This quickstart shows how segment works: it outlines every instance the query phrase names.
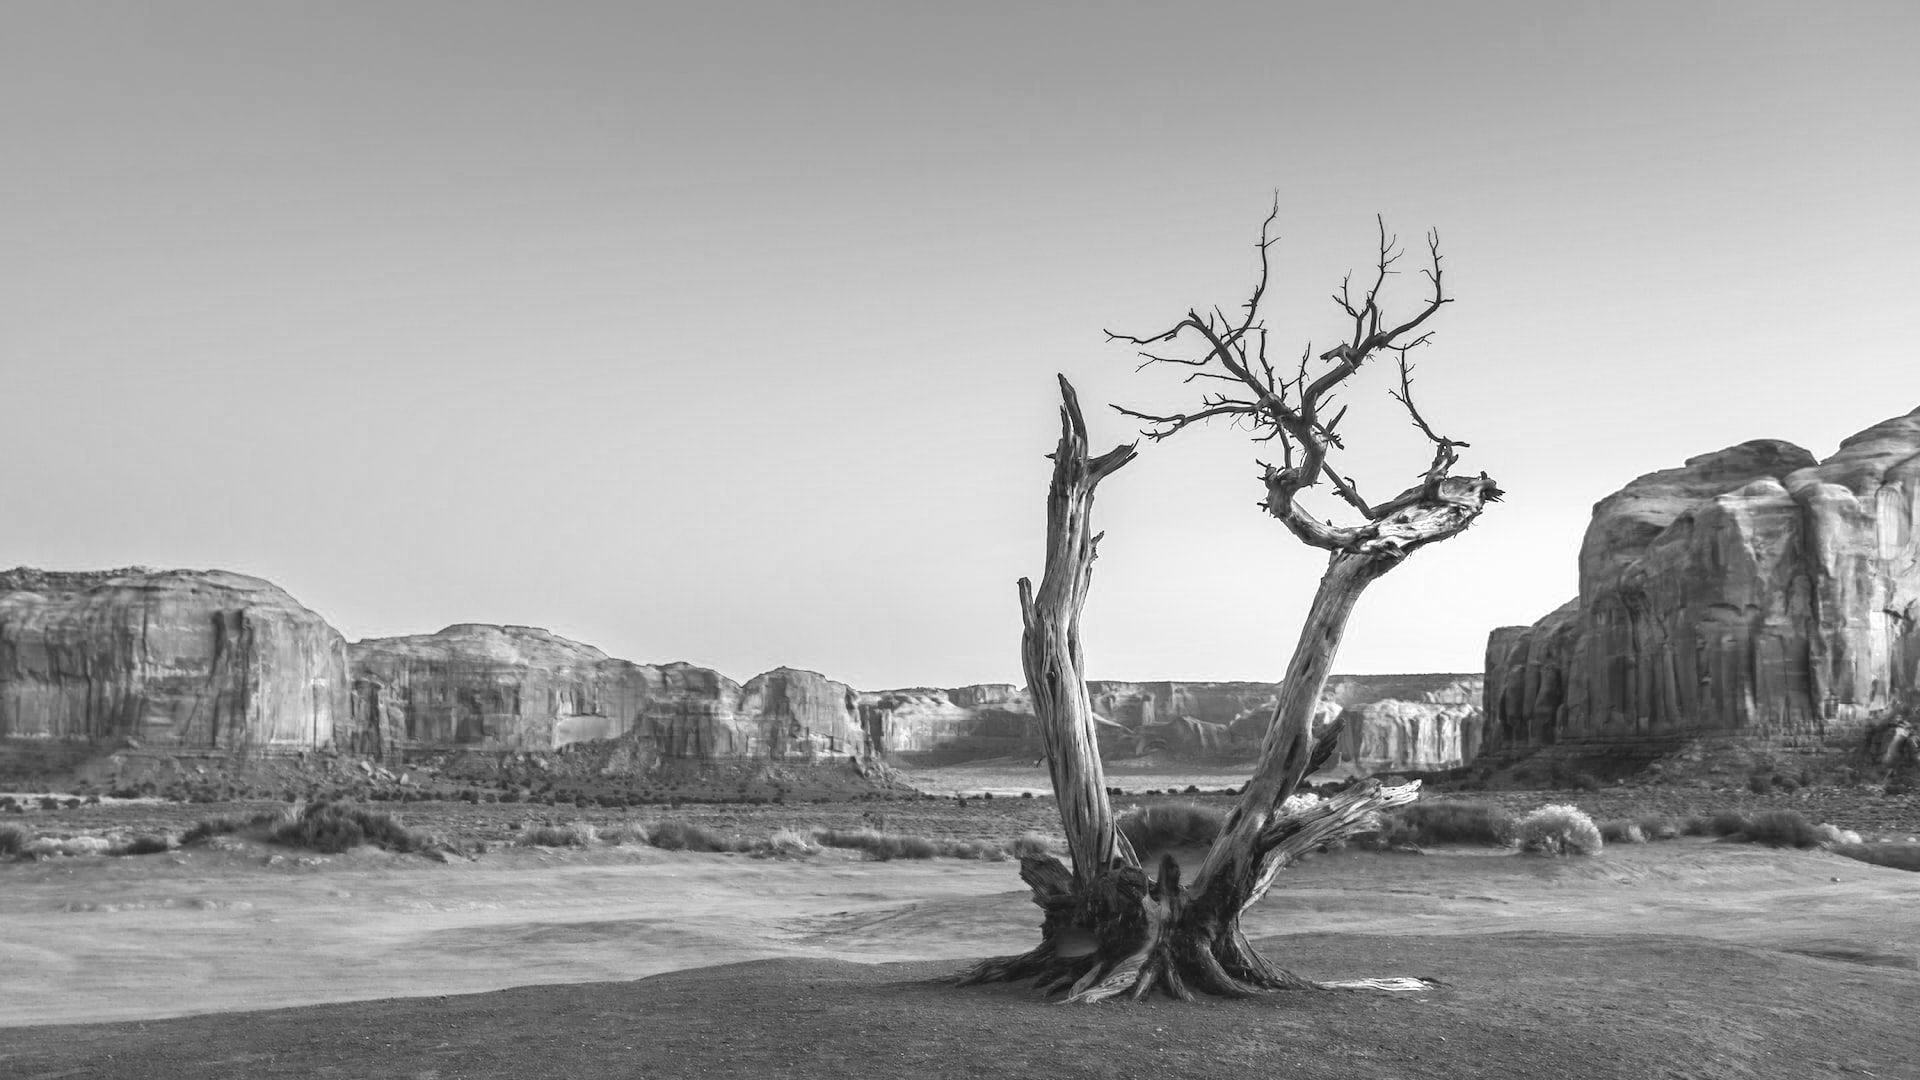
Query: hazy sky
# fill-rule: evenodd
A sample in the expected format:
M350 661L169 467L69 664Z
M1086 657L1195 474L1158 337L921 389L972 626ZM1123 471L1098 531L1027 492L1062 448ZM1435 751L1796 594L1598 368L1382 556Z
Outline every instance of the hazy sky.
M639 661L695 660L741 678L784 662L868 687L1020 680L1015 578L1038 571L1057 370L1090 402L1178 408L1181 387L1102 341L1101 328L1157 331L1192 306L1244 300L1259 223L1276 191L1282 208L1269 322L1288 353L1343 331L1327 294L1346 270L1370 263L1376 211L1406 239L1439 228L1454 296L1418 369L1423 410L1511 493L1468 533L1411 559L1361 601L1338 671L1479 670L1489 628L1536 618L1573 595L1577 546L1592 503L1637 475L1752 437L1784 437L1825 457L1844 436L1920 404L1920 7L1910 4L1081 4L61 3L0 5L0 565L222 567L271 578L355 639L473 621L536 624ZM1102 489L1096 523L1108 532L1085 623L1091 674L1108 678L1278 678L1323 559L1257 510L1256 448L1224 427L1153 445ZM1408 484L1428 455L1391 400L1384 368L1355 386L1351 470L1379 498ZM1091 417L1099 450L1130 435L1127 422L1105 409Z

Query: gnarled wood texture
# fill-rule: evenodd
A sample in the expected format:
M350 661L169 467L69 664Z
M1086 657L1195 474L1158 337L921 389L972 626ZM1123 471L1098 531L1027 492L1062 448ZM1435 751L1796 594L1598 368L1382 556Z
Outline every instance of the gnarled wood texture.
M1018 581L1024 628L1022 643L1023 668L1044 742L1076 883L1084 889L1112 867L1137 867L1137 860L1115 827L1094 732L1093 712L1086 682L1079 626L1100 538L1089 524L1095 491L1101 480L1137 456L1137 443L1124 444L1096 458L1088 458L1086 425L1074 389L1064 376L1059 376L1061 436L1055 451L1053 476L1049 487L1045 569L1037 594L1026 577Z
M1184 1000L1196 990L1226 995L1315 986L1257 956L1240 928L1241 915L1270 889L1278 873L1306 852L1378 826L1377 812L1416 800L1418 783L1388 788L1368 779L1325 802L1288 804L1303 777L1332 751L1332 731L1315 738L1311 719L1357 599L1367 587L1421 547L1459 535L1502 493L1492 478L1449 475L1465 443L1437 433L1414 404L1408 352L1430 340L1421 328L1445 303L1437 235L1429 234L1431 296L1414 316L1398 322L1384 319L1379 296L1400 254L1382 222L1375 278L1357 302L1345 281L1334 299L1352 321L1351 338L1317 355L1324 368L1310 373L1311 345L1302 353L1297 371L1277 370L1266 355L1266 329L1259 319L1277 206L1260 233L1260 277L1239 321L1194 309L1162 334L1108 336L1148 348L1197 338L1201 354L1185 357L1142 351L1147 363L1190 368L1186 382L1205 378L1230 389L1205 395L1192 413L1156 414L1119 410L1148 423L1145 434L1156 441L1215 418L1244 421L1281 448L1281 465L1261 463L1265 510L1304 542L1329 551L1328 565L1304 623L1253 775L1188 887L1171 856L1150 876L1115 828L1093 735L1078 625L1098 541L1089 524L1093 490L1101 478L1134 456L1131 444L1089 460L1084 423L1072 389L1062 378L1062 430L1049 497L1046 574L1038 594L1021 580L1026 672L1046 744L1072 863L1071 871L1047 857L1023 859L1022 873L1044 913L1041 944L1026 954L981 962L962 982L1028 978L1076 1003L1143 994L1157 986ZM1398 389L1389 391L1434 449L1420 484L1383 503L1370 503L1329 458L1344 446L1337 429L1347 409L1324 415L1331 396L1370 360L1389 350L1399 355ZM1338 526L1301 506L1299 496L1324 480L1362 521ZM1406 988L1411 980L1358 980L1341 987Z

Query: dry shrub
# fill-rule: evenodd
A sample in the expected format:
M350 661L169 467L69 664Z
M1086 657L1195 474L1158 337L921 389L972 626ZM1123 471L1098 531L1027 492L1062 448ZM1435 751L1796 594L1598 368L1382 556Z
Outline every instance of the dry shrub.
M810 837L795 830L783 828L776 831L752 851L756 857L785 859L810 857L822 850Z
M106 853L113 856L134 856L165 853L173 848L171 842L167 836L142 834L135 837L123 844L110 847Z
M615 846L625 844L645 844L649 843L647 829L642 826L622 823L599 828L596 834L598 842L608 846Z
M1382 840L1389 846L1427 846L1450 843L1504 847L1514 842L1516 831L1514 821L1504 808L1492 803L1436 801L1416 803L1388 814L1381 830Z
M1026 832L1009 845L1009 852L1014 858L1044 857L1053 855L1056 849L1055 840L1035 832Z
M1118 817L1115 828L1129 840L1136 852L1157 851L1173 848L1210 845L1218 835L1224 821L1224 814L1214 808L1184 802L1180 803L1159 803L1130 809Z
M269 842L285 846L305 848L326 853L340 853L365 844L373 844L388 850L403 852L421 851L432 845L428 838L407 828L391 815L344 803L322 801L311 804L296 816L272 825L267 834ZM268 814L270 821L283 815Z
M111 845L105 838L92 836L63 837L41 836L28 843L23 850L24 855L36 859L58 856L89 856L105 854Z
M270 811L254 815L220 815L198 821L183 834L180 842L183 847L200 845L216 836L227 835L251 829L257 829L283 823L282 812Z
M1325 801L1321 796L1310 791L1302 790L1288 797L1281 806L1279 812L1281 816L1295 815L1317 807Z
M1636 823L1647 840L1666 840L1675 839L1682 835L1682 825L1669 816L1658 814L1651 814L1639 818Z
M1624 843L1643 844L1648 842L1648 834L1638 822L1619 819L1602 822L1599 827L1603 840L1608 843Z
M31 835L19 827L12 825L0 825L0 856L17 856L25 850L32 840Z
M1748 840L1777 847L1808 848L1818 846L1822 839L1820 831L1798 810L1771 810L1757 813L1747 820L1744 832Z
M939 845L939 852L942 856L970 860L999 861L1007 857L1006 849L998 845L983 841L942 841Z
M1517 827L1517 840L1522 851L1550 855L1570 854L1595 855L1602 850L1604 842L1599 829L1586 813L1571 805L1548 805L1535 810L1519 821Z
M1912 843L1857 843L1835 844L1831 850L1836 854L1880 866L1913 872L1920 872L1920 844Z
M1748 831L1748 822L1746 817L1738 811L1730 810L1724 810L1714 813L1708 820L1708 828L1712 836L1731 836Z
M520 846L555 847L588 847L598 839L595 828L589 824L576 823L567 825L539 825L523 830L515 839L515 843Z
M1822 844L1830 847L1842 845L1856 845L1862 842L1862 836L1857 832L1840 828L1829 823L1823 823L1815 827Z
M895 859L927 859L940 854L937 844L927 838L893 833L884 833L870 828L852 829L822 829L814 829L813 838L822 845L839 848L863 850L869 858L879 862Z
M664 821L648 826L646 839L652 846L666 850L682 850L694 852L716 853L749 851L753 847L750 842L701 826L680 821Z

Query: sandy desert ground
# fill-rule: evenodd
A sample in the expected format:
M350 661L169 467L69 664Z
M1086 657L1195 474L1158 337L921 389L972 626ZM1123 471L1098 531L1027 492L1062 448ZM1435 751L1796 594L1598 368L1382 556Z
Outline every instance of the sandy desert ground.
M1461 848L1416 855L1345 851L1300 864L1249 917L1249 932L1273 955L1316 979L1412 975L1436 980L1430 992L1059 1009L1016 987L956 991L939 984L967 959L1027 948L1038 921L1012 863L951 860L870 862L842 850L790 861L623 846L582 849L507 848L446 863L366 849L332 857L247 845L132 858L56 859L0 867L0 1076L967 1076L985 1052L1003 1075L1240 1075L1287 1061L1290 1076L1920 1076L1920 876L1828 855L1695 839L1609 847L1600 857L1548 859Z

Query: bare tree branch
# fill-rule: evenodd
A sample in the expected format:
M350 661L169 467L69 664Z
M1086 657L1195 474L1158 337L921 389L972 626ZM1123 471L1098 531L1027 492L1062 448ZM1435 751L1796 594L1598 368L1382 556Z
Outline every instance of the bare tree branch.
M1281 465L1262 464L1263 508L1308 544L1339 551L1353 551L1378 538L1374 526L1389 516L1440 498L1443 483L1465 443L1438 435L1413 404L1407 351L1430 342L1432 333L1421 329L1451 298L1446 295L1437 230L1427 232L1429 264L1422 272L1431 292L1411 316L1392 321L1384 311L1386 289L1405 253L1378 214L1374 275L1356 299L1352 273L1346 274L1332 300L1350 321L1349 339L1317 354L1307 346L1292 377L1280 379L1266 354L1268 331L1260 319L1260 307L1270 283L1277 201L1260 228L1257 277L1238 323L1229 320L1221 307L1189 309L1184 318L1166 331L1145 336L1107 332L1108 339L1146 347L1192 340L1196 350L1184 355L1142 350L1141 369L1163 363L1191 369L1181 382L1203 379L1236 384L1250 392L1242 396L1206 395L1192 411L1156 413L1115 406L1124 415L1145 422L1144 436L1161 441L1191 426L1218 419L1251 426L1255 440L1281 442ZM1396 352L1401 362L1400 387L1390 392L1436 449L1419 488L1376 506L1362 497L1357 482L1329 462L1329 453L1346 448L1338 429L1348 410L1345 404L1333 409L1335 394L1370 360L1386 351ZM1345 528L1313 517L1295 504L1300 493L1323 482L1364 521Z

